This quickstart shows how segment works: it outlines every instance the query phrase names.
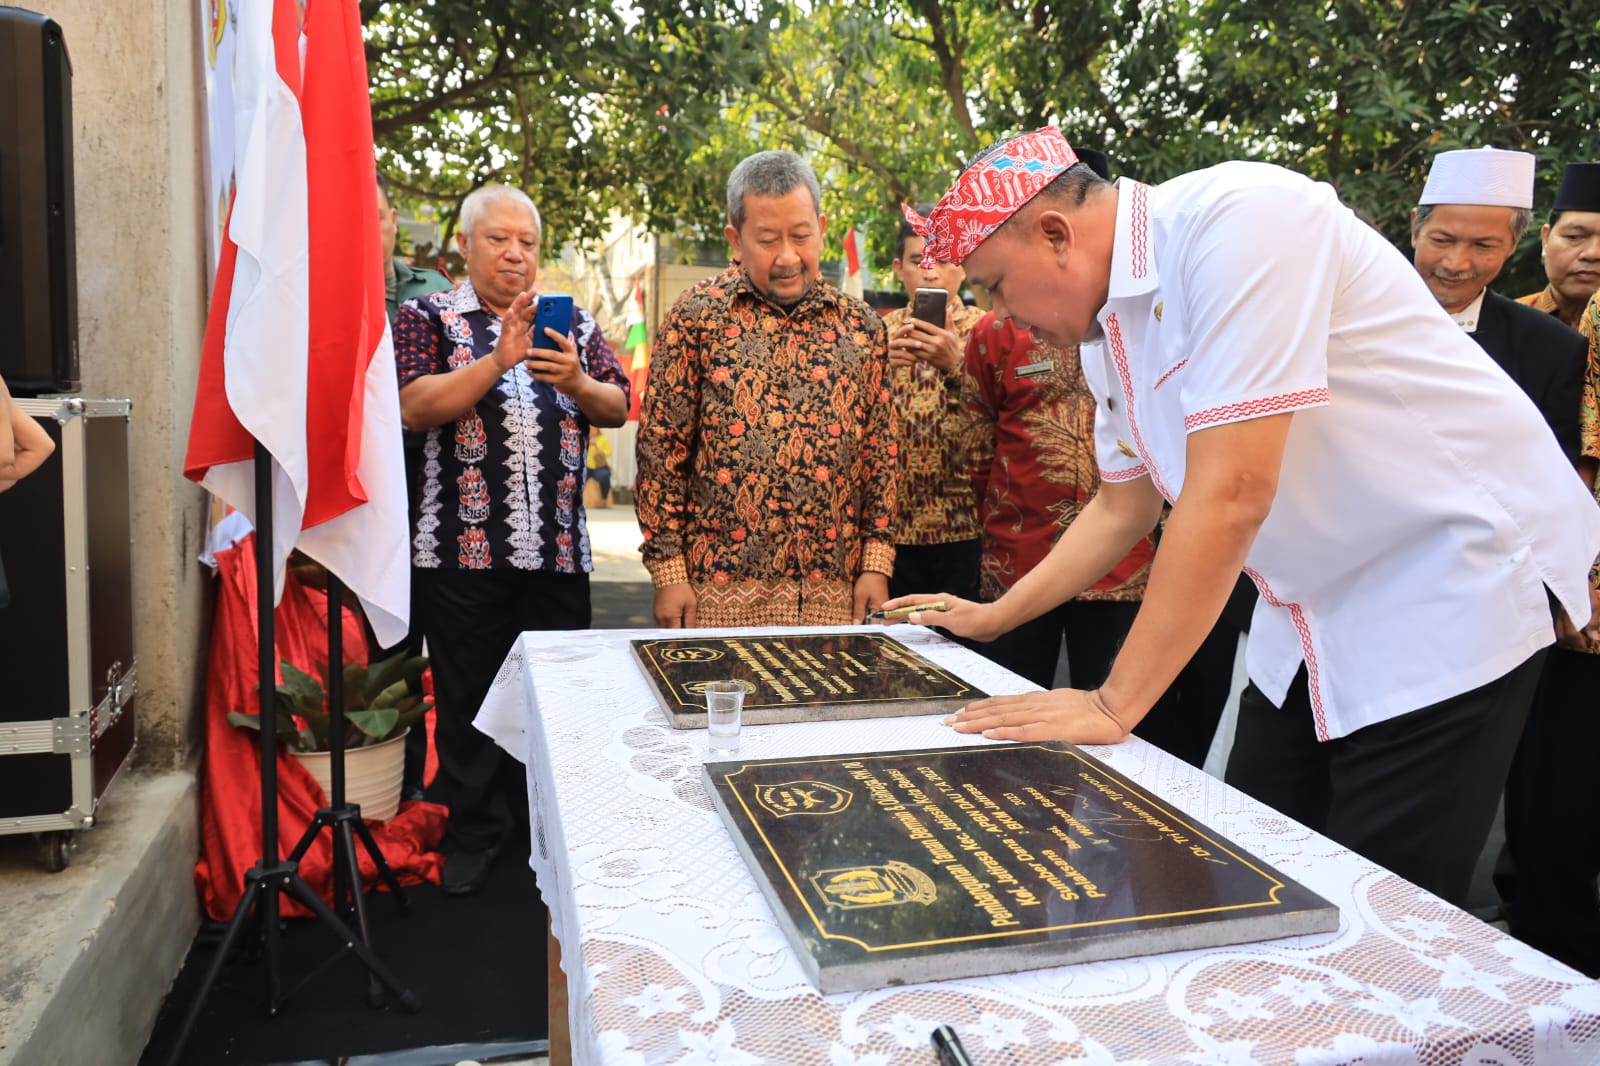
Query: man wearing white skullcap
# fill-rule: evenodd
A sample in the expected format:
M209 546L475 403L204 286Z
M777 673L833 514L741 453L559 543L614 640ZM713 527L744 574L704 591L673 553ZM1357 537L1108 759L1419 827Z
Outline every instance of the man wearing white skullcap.
M1081 342L1082 373L1095 399L1095 443L1102 485L1040 563L991 604L946 597L946 612L912 612L908 619L986 641L1042 614L1100 579L1171 505L1140 609L1107 677L1095 688L999 695L971 703L948 720L953 729L997 740L1117 743L1144 717L1211 629L1243 566L1261 593L1246 654L1249 674L1227 772L1228 783L1449 900L1464 897L1542 663L1552 639L1547 589L1588 627L1587 571L1600 550L1600 515L1533 405L1441 311L1416 272L1326 186L1267 164L1230 162L1150 186L1125 177L1113 186L1082 165L1060 132L1049 128L995 145L970 164L924 222L928 255L959 264L990 294L994 312L1058 347ZM921 594L888 601L886 608L928 603Z
M1544 315L1488 289L1524 236L1532 219L1535 158L1531 153L1486 148L1449 151L1437 155L1412 217L1411 234L1415 266L1442 307L1537 405L1569 460L1578 461L1579 417L1587 347L1582 337L1550 315Z

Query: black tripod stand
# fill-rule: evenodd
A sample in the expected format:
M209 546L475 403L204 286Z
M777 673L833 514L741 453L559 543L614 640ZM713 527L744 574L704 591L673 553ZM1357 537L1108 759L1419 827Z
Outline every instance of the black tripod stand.
M359 903L355 906L362 934L357 936L298 874L298 862L322 824L343 825L343 833L336 828L335 878L339 879L339 838L349 839L350 823L337 811L344 806L342 754L334 763L336 793L331 807L323 809L288 859L279 859L276 755L275 651L272 540L271 460L263 445L256 441L254 458L259 689L262 836L263 856L245 874L245 889L226 927L223 938L179 1030L167 1060L168 1066L178 1066L188 1038L232 948L252 918L258 922L265 968L268 1014L276 1016L285 998L280 977L281 954L279 893L287 892L307 908L364 964L372 980L386 986L408 1012L421 1010L420 1000L400 983L365 942L365 912ZM352 842L345 851L347 874L353 870L355 897L360 898L359 871ZM330 632L339 630L339 617L330 587ZM353 817L366 844L376 855L376 848L357 815ZM340 733L343 727L342 690L333 704L340 709L335 728ZM387 866L378 859L391 888L399 888ZM341 678L342 670L330 668L330 680ZM330 664L340 661L330 646ZM335 816L325 824L323 815Z
M401 886L361 816L360 807L345 801L345 728L343 663L342 581L329 570L327 583L330 740L330 805L320 808L286 861L298 865L324 828L333 830L333 877L332 908L335 913L353 919L363 945L371 943L355 836L359 836L378 873L395 898L403 914L411 909ZM374 1008L382 1003L382 987L376 970L369 972L368 1001Z

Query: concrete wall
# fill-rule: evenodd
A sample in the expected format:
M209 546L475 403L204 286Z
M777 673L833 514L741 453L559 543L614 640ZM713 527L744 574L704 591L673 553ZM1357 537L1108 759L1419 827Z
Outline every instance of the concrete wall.
M164 768L188 762L199 734L197 708L209 579L196 562L205 495L181 475L204 322L206 285L203 228L201 108L197 65L199 0L140 0L131 4L100 0L0 0L2 6L24 6L61 24L73 68L75 197L83 396L132 399L133 427L136 647L139 662L141 762Z

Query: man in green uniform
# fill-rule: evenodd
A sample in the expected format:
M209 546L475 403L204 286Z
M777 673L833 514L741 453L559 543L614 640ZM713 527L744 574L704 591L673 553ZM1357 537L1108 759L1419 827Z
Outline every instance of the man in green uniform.
M380 173L377 178L379 219L385 269L387 313L391 323L400 304L411 298L452 288L454 284L443 274L434 270L414 267L407 261L395 256L397 240L397 214L388 197L388 183ZM408 469L410 450L409 437L414 435L408 433Z

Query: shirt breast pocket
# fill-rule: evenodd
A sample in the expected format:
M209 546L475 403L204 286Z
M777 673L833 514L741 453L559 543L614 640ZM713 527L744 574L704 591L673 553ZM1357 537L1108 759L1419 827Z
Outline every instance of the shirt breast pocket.
M1189 362L1189 356L1182 355L1172 360L1157 373L1151 392L1161 391L1164 387L1173 386L1174 379L1179 377Z
M1148 340L1158 354L1154 361L1159 368L1152 379L1151 392L1176 387L1179 383L1174 380L1179 378L1189 361L1189 346L1182 316L1182 309L1176 301L1169 307L1164 299L1152 306Z

